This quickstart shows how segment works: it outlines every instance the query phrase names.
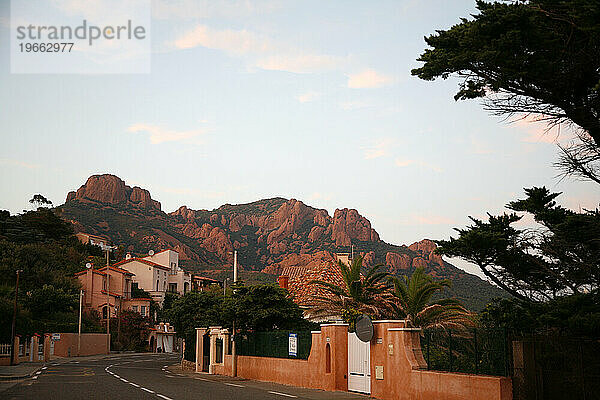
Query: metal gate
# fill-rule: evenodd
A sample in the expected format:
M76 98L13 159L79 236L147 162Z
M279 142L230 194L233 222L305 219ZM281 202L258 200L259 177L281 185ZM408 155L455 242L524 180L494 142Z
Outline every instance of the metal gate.
M355 333L348 333L348 390L353 391L370 394L371 389L370 356L370 342L363 342L359 340Z

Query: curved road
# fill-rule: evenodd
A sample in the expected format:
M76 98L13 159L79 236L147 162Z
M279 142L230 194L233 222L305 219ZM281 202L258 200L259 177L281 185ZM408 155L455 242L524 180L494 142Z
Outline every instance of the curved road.
M178 366L179 354L144 354L107 356L99 359L82 359L59 363L49 363L33 377L22 381L0 393L1 399L36 399L61 400L80 399L84 400L105 399L135 399L172 400L195 399L209 400L226 399L244 400L249 399L271 399L275 400L298 399L360 399L364 400L367 396L342 392L327 392L221 376L191 373L183 373Z

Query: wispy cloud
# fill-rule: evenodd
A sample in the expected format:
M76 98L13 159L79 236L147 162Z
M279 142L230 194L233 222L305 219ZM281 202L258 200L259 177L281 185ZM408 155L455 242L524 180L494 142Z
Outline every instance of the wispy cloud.
M394 139L390 138L381 138L376 140L371 144L363 148L364 152L364 159L369 160L379 158L388 155L390 149L394 143Z
M445 216L434 214L420 214L414 213L407 216L401 223L403 225L455 225L456 221L453 219Z
M163 128L165 127L142 123L137 123L128 127L126 131L133 133L139 133L148 134L151 144L157 144L169 142L180 142L192 144L202 144L203 142L201 137L209 131L205 128L183 131L179 131Z
M415 163L415 161L413 160L408 159L408 160L398 158L394 161L396 166L401 167L406 167L411 165Z
M372 69L367 69L358 73L350 74L348 76L348 88L379 88L393 83L395 80L394 78L388 75L383 74Z
M545 143L552 144L559 143L560 135L561 131L559 127L548 128L547 122L543 120L543 116L531 114L511 122L526 134L521 139L522 142L531 143Z
M490 154L492 153L492 151L488 144L478 138L472 137L471 139L470 152L473 154L481 155Z
M287 71L297 73L311 73L327 71L338 69L347 63L346 58L332 55L318 53L305 49L301 49L291 45L274 40L267 36L246 30L236 30L228 29L222 30L214 29L205 25L198 25L175 40L172 45L178 49L189 49L197 47L203 47L222 51L231 56L242 58L251 66L267 70Z
M413 165L428 169L438 173L443 172L443 169L433 164L424 161L408 159L396 158L394 162L396 166L401 168L408 167Z
M4 159L0 159L0 165L5 165L24 168L29 169L35 169L41 167L37 164L36 164L25 162L21 160L10 159L8 158L2 158Z
M321 93L313 91L309 91L296 96L296 99L301 103L305 103L310 102L315 100L322 95L321 94Z

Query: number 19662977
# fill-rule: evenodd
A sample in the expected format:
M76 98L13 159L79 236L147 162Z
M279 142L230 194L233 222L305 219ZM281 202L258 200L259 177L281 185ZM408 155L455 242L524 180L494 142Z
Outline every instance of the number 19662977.
M45 52L50 53L67 52L71 52L74 44L73 42L67 42L45 43L31 43L19 43L20 51L23 52Z

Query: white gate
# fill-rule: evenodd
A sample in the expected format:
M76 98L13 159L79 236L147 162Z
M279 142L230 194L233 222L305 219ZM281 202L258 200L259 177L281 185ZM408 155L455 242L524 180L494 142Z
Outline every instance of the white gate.
M359 340L355 333L348 333L348 390L369 394L371 389L370 356L370 343Z

